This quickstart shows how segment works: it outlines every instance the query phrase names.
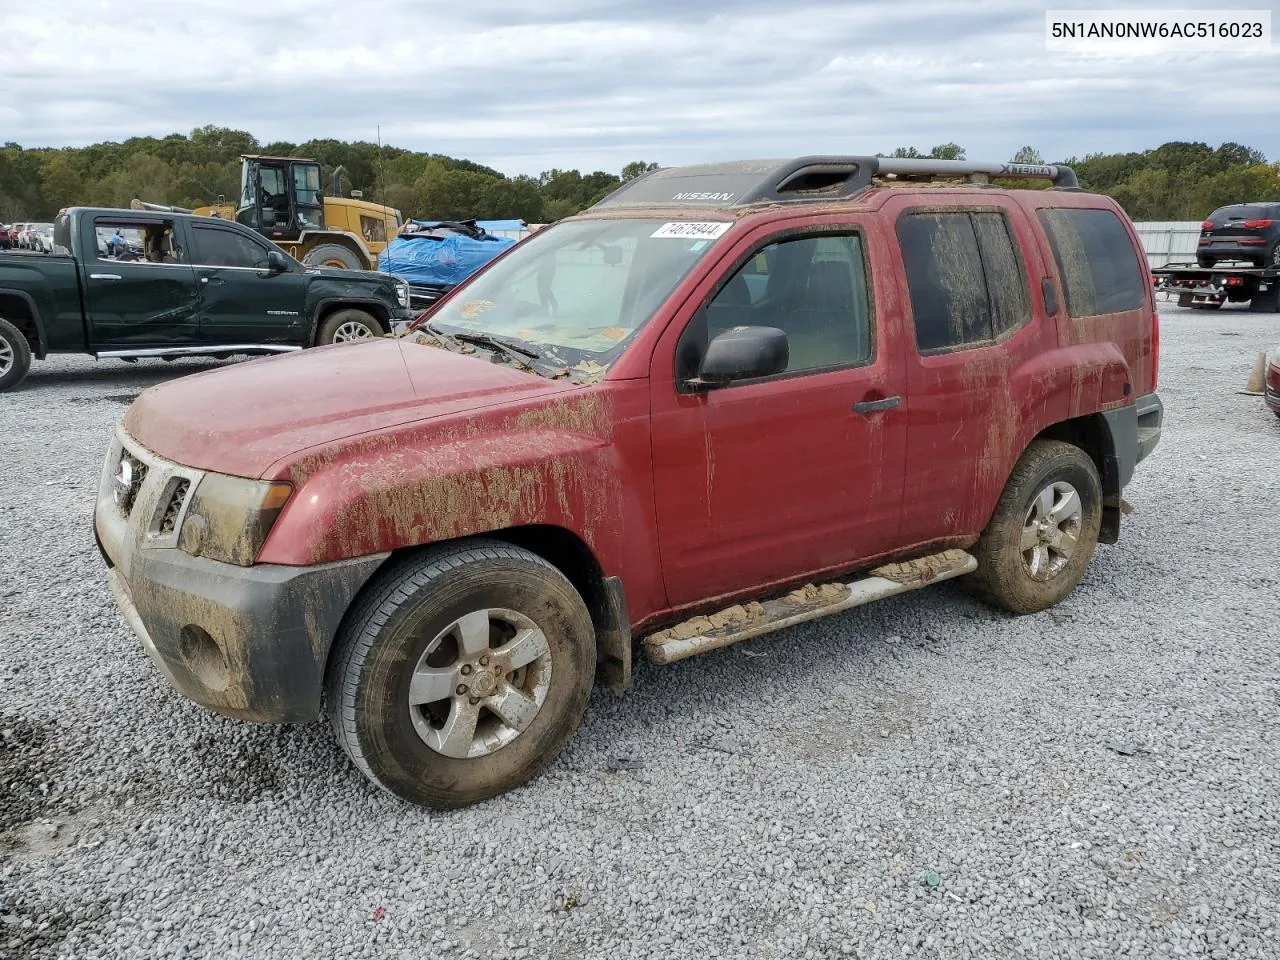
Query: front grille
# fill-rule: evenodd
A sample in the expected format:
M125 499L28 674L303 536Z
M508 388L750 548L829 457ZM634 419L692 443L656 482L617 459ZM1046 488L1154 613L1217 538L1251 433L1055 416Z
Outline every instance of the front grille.
M158 533L162 535L174 534L177 528L177 523L190 488L190 481L183 478L175 478L168 495L164 502L164 507L157 526Z
M130 514L138 494L146 478L148 469L146 464L133 456L123 448L113 479L113 495L116 505L126 517Z

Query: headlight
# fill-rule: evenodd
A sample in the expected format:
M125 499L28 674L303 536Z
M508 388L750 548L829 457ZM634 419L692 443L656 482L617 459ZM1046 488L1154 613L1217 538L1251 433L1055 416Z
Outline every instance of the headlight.
M396 294L397 300L400 306L407 308L410 304L410 288L408 283L402 282L397 285Z
M209 472L200 480L190 502L178 539L178 547L193 556L199 556L243 566L251 566L293 489L289 483L256 481Z
M1267 361L1269 365L1280 367L1280 347L1275 347L1267 356Z

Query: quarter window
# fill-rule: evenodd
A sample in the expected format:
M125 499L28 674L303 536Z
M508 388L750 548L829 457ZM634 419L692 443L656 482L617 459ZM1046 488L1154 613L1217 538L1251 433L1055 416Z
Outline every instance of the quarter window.
M1031 302L1025 269L1003 213L963 211L959 212L908 214L899 220L897 230L907 276L918 350L924 353L988 343L1031 320Z
M1144 303L1147 295L1147 273L1140 265L1130 237L1119 218L1110 210L1074 208L1050 208L1038 210L1039 218L1048 235L1064 290L1069 315L1076 319L1139 309Z
M251 239L229 230L196 225L194 229L196 252L196 263L203 266L236 267L263 269L267 268L268 249Z

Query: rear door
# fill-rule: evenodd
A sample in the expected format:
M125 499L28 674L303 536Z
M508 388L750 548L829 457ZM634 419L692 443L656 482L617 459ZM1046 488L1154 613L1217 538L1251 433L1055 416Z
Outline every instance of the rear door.
M745 238L663 335L654 354L650 377L655 494L664 577L671 604L676 607L852 564L893 546L901 503L905 428L902 358L886 331L895 301L871 285L871 260L885 257L855 218L817 228L782 230L772 224ZM707 342L719 332L738 325L776 326L788 334L791 362L782 374L706 390L686 388Z
M1025 398L1012 395L1011 378L1018 366L1057 343L1042 321L1043 309L1031 293L1045 274L1025 213L1005 196L987 193L980 198L939 198L924 205L916 196L890 200L884 209L896 228L914 336L906 375L911 411L907 440L907 492L904 500L901 542L911 544L969 536L981 529L1019 451L1013 449Z
M268 254L277 247L247 232L228 225L190 221L190 253L197 277L200 299L199 327L201 340L207 344L230 345L250 345L264 343L303 344L309 331L304 326L302 314L307 278L291 259L288 270L274 273L268 266Z
M88 226L92 234L82 243L86 314L89 320L91 349L100 350L179 346L197 342L199 329L197 285L194 269L174 254L175 222L161 218L139 218L98 216ZM121 257L107 254L105 242L118 229L132 237L155 239L161 246L153 245L150 257L127 248ZM167 258L156 253L159 248L169 251Z

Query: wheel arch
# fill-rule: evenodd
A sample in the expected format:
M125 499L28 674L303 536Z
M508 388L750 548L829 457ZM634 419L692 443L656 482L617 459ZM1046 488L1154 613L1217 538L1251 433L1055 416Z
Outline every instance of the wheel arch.
M572 530L551 524L536 524L489 531L395 550L381 566L380 572L402 558L427 550L484 539L501 541L533 553L560 571L583 598L591 617L596 636L597 658L597 681L617 691L630 687L632 660L632 640L625 592L620 578L606 576L599 561L587 543ZM348 607L348 613L357 608L363 593L375 587L376 575L369 579ZM332 659L335 650L332 645L326 655L327 661Z
M379 301L371 299L330 298L318 301L314 311L308 343L315 345L321 328L326 320L336 312L346 309L359 309L371 315L380 325L384 334L390 332L390 311L387 305Z
M27 339L33 358L43 360L47 354L47 339L35 301L28 292L0 287L0 316L15 326Z
M1098 471L1103 495L1103 514L1099 542L1114 543L1118 541L1121 512L1121 498L1124 486L1131 477L1134 465L1125 463L1117 454L1118 446L1115 431L1124 427L1103 413L1095 413L1058 422L1044 429L1032 439L1051 439L1068 443L1079 448L1089 455ZM1132 408L1123 408L1133 415L1133 444L1137 442L1136 414Z

